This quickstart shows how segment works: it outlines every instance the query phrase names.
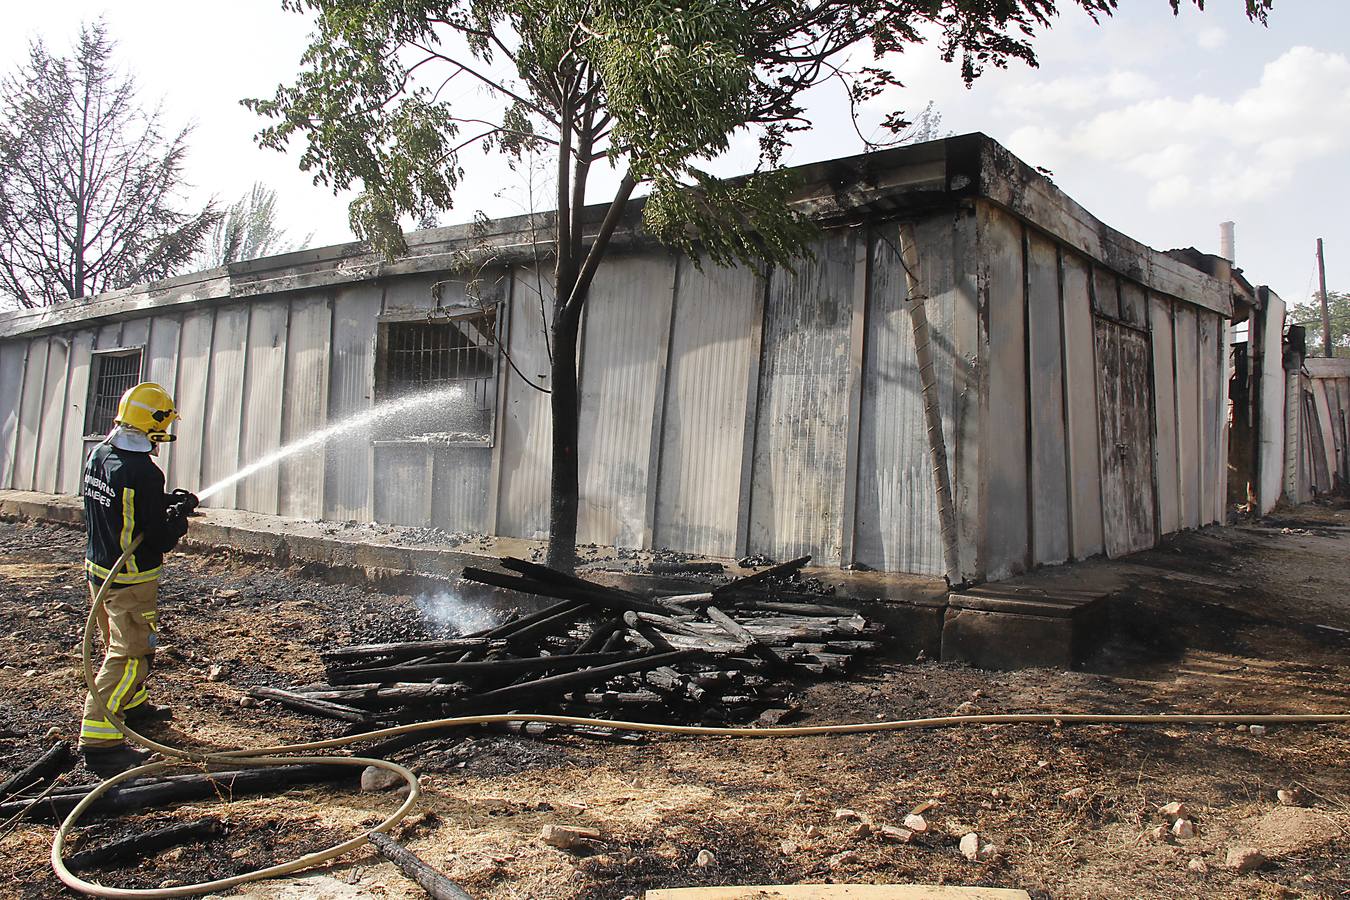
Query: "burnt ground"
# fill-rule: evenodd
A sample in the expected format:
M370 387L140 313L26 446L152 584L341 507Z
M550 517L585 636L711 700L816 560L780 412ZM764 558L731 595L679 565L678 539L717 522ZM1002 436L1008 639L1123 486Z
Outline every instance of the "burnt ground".
M1162 897L1342 897L1350 895L1350 727L1271 727L1264 736L1229 727L990 727L761 741L654 738L638 745L613 745L567 737L542 741L480 733L445 738L394 755L423 774L424 801L401 837L478 898L623 898L655 887L798 882L943 883L1023 888L1037 898ZM1350 702L1350 512L1307 507L1258 524L1179 535L1155 551L1085 569L1112 586L1112 638L1082 671L991 672L882 656L849 679L801 686L806 723L829 723L950 714L956 707L981 712L1346 712ZM319 680L319 650L336 644L432 634L415 598L326 583L321 572L283 569L220 552L174 554L162 588L163 642L153 683L155 700L175 707L176 721L151 733L169 743L224 748L337 735L343 728L272 707L240 708L245 687ZM62 526L0 523L0 771L7 774L32 760L57 734L74 738L82 695L77 646L88 597L78 569L83 535ZM220 815L229 826L226 836L92 875L104 884L149 888L220 877L326 846L378 821L396 798L331 786L292 789L279 796L216 799L133 817L90 820L75 849L172 821ZM235 895L266 897L402 898L422 895L379 857L358 852L307 879L248 886ZM51 825L0 826L0 894L27 897L65 896L47 864ZM926 803L931 830L906 845L886 842L835 811L849 808L879 824L899 824L911 809ZM578 854L546 847L537 834L549 822L597 828L604 840ZM1157 806L1176 800L1193 809L1195 837L1156 840ZM1223 866L1231 846L1257 846L1271 858L1264 868L1240 875ZM956 845L971 830L998 848L988 859L968 863ZM1280 807L1274 792L1302 787L1307 806ZM716 858L707 868L693 863L704 848Z

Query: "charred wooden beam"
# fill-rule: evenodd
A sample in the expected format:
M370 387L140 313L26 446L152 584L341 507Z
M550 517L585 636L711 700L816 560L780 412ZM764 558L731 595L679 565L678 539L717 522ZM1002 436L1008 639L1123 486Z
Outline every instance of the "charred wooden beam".
M809 603L778 601L754 600L741 600L735 603L737 608L786 613L803 616L848 617L855 615L858 611L844 607Z
M566 669L571 670L614 663L622 659L626 654L598 653L582 655L574 654L563 655L404 666L353 670L341 673L335 679L338 683L366 681L412 681L437 677L474 678L500 678L551 670Z
M748 651L772 667L780 667L784 664L781 657L741 625L716 606L710 604L704 610L711 620L735 640L744 643Z
M508 636L507 642L514 647L523 646L564 629L576 620L578 615L584 607L580 609L564 609L552 616L545 618L519 629Z
M383 707L407 704L445 702L460 698L470 691L468 686L461 682L446 684L435 684L397 683L388 685L372 684L336 688L303 690L298 688L291 689L291 693L301 695L306 699L351 704L360 704Z
M520 573L529 579L547 584L556 590L571 590L591 599L598 605L621 611L633 610L661 613L662 607L631 592L604 585L517 558L507 557L499 561L504 568Z
M658 652L670 652L674 649L666 638L648 623L640 618L638 613L630 610L624 613L623 619L627 627L639 635Z
M620 651L628 642L628 634L627 629L622 626L622 620L620 620L616 629L606 640L601 650L602 653L616 652Z
M355 766L314 764L260 768L168 777L150 782L116 787L97 799L88 809L88 813L129 812L140 813L157 806L214 797L266 792L290 785L333 781L354 778L358 772ZM44 798L36 803L30 800L13 801L0 804L0 816L7 817L27 810L27 819L45 821L66 816L83 797L98 785L90 784L71 792Z
M360 725L374 724L375 720L368 712L353 707L329 701L322 700L280 689L263 686L258 686L249 689L248 693L255 698L270 700L293 710L321 717L349 722Z
M223 822L215 818L202 818L184 823L178 823L116 840L105 845L76 853L66 858L66 865L72 872L102 867L110 864L123 865L148 857L161 850L222 835L226 830Z
M471 896L447 877L427 864L409 850L384 833L372 832L366 836L369 841L381 855L391 862L404 874L415 882L434 900L472 900Z
M742 589L750 587L776 577L780 577L794 573L811 561L810 555L769 567L754 573L713 588L711 592L715 597L722 597Z
M485 637L391 643L354 645L322 651L319 656L326 662L337 662L358 661L372 657L387 657L393 659L407 659L456 651L486 649L497 642Z
M599 651L605 646L611 635L623 627L622 619L613 619L596 625L589 636L576 648L575 652L581 654Z
M0 798L7 798L24 790L51 779L73 767L75 760L69 742L60 740L55 743L32 763L9 777L0 786Z
M517 615L510 620L485 632L481 635L491 640L503 639L536 622L549 618L570 608L579 612L585 605L573 599L566 599L561 602L553 604L528 615Z
M500 688L480 694L469 701L473 707L500 705L551 696L575 690L582 690L603 683L613 676L642 671L691 659L699 655L698 651L685 650L658 655L642 656L578 671L559 674ZM561 659L577 659L573 656Z

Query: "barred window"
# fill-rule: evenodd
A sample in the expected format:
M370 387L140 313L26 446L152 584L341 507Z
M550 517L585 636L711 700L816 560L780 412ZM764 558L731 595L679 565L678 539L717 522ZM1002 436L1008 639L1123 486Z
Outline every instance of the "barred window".
M445 319L382 322L378 333L376 395L381 402L426 396L426 403L413 401L395 437L401 439L455 442L489 440L492 432L494 400L496 395L497 351L494 335L497 310L491 309Z
M141 381L142 350L136 349L95 352L91 360L91 373L85 435L102 437L112 430L121 395Z

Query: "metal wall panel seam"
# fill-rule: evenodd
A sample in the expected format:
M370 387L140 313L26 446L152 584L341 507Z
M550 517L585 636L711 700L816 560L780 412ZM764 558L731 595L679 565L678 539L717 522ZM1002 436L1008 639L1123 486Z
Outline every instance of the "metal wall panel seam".
M1079 535L1075 526L1076 494L1074 479L1076 463L1073 436L1070 420L1068 382L1071 376L1069 369L1067 345L1069 340L1068 325L1065 307L1065 263L1062 243L1055 241L1057 290L1060 343L1059 350L1061 385L1060 397L1064 439L1066 506L1069 560L1080 559Z
M175 342L173 391L172 396L176 406L180 405L182 396L180 392L182 347L184 324L186 316L183 312L175 316L178 325L178 329ZM177 454L171 451L166 468L166 483L173 483L169 480L176 477L177 459ZM180 424L176 431L182 429Z
M992 385L993 351L991 335L991 312L990 308L991 278L988 249L991 238L988 232L989 215L985 203L978 203L976 207L975 256L977 271L977 314L979 326L978 344L984 363L984 372L980 378L979 411L977 427L979 448L987 448L991 446L992 426L990 421ZM988 513L991 496L992 453L983 453L978 464L979 482L977 487L978 507L982 514L978 517L977 552L974 581L985 581L991 568L992 539Z
M38 467L39 453L42 442L44 411L48 369L50 364L51 346L52 339L48 337L34 339L43 340L46 350L41 371L42 382L37 394L38 408L38 414L36 418L28 490L36 491L38 487Z
M1215 520L1220 526L1224 524L1229 473L1227 464L1230 434L1226 426L1229 397L1229 349L1231 337L1231 325L1227 319L1217 315L1219 367L1219 376L1218 392L1219 414L1215 424L1218 430L1219 450L1214 509ZM1257 416L1259 421L1259 410Z
M1176 304L1168 297L1169 320L1172 333L1171 349L1172 353L1173 413L1176 436L1173 445L1176 460L1175 465L1178 518L1178 531L1186 530L1187 524L1184 510L1185 504L1183 493L1181 407L1181 381L1178 365L1177 332Z
M1024 570L1031 570L1038 562L1034 550L1036 543L1035 488L1036 484L1035 465L1035 448L1033 440L1034 417L1032 385L1034 360L1032 353L1032 330L1030 312L1031 273L1030 238L1026 224L1019 217L1018 222L1021 234L1021 252L1022 284L1021 298L1023 323L1022 332L1023 346L1024 436L1026 535L1026 544L1023 557Z
M1096 318L1099 314L1100 307L1097 295L1097 267L1094 261L1089 258L1088 263L1089 280L1088 285L1093 314L1093 329L1092 352L1094 380L1094 393L1097 403L1097 427L1099 436L1101 432L1101 418L1109 411L1103 409L1103 391L1101 362L1098 356L1096 335L1097 331ZM1106 497L1106 479L1101 456L1102 449L1099 443L1098 458L1095 462L1098 468L1099 511L1102 534L1102 551L1105 556L1110 557L1108 519ZM1116 411L1112 409L1108 413L1115 415Z
M326 348L326 361L327 383L324 393L324 405L321 421L325 427L331 424L331 414L334 373L336 365L336 355L333 350L336 338L336 306L337 288L332 288L327 292L326 303L328 310L329 333ZM318 482L318 509L316 518L322 520L327 512L327 498L328 468L333 449L328 442L322 447L321 472Z
M277 382L277 390L281 393L277 429L277 449L287 443L287 423L289 404L285 395L289 365L292 317L295 297L284 299L285 319L283 326L283 335L279 345L280 355L280 370ZM272 515L280 515L282 508L282 489L281 474L278 464L274 464L275 468L271 480L273 487L270 511Z
M19 453L23 450L21 438L26 404L24 400L26 393L25 387L31 360L33 339L24 340L24 353L22 369L18 384L18 392L19 396L15 423L14 444L10 459L11 467L9 478L10 487L14 489L21 489L17 483L18 471L17 465Z
M840 519L840 567L851 567L856 561L857 506L862 400L872 256L872 233L870 225L866 223L854 231L854 272L850 329L850 364L848 374L848 399L845 452L845 475L842 513Z
M371 521L376 521L375 510L375 488L377 479L375 446L372 434L367 434L364 439L367 447L367 479L365 508ZM370 401L372 406L379 402L379 398L375 396L375 372L379 364L378 352L371 352L371 365L370 384L372 385ZM377 318L385 313L388 296L388 280L380 280L381 294ZM375 323L372 323L372 331L376 331Z
M510 353L512 321L516 299L516 280L515 267L509 264L505 268L505 276L507 284L505 301L501 306L496 325L498 349L496 393L488 487L486 532L496 536L499 527L503 445L505 441L504 418L506 414L507 382L514 374L514 364L502 368L501 357Z
M1206 432L1207 408L1204 387L1205 378L1203 369L1204 363L1202 332L1202 321L1203 311L1197 309L1194 314L1194 327L1196 370L1195 389L1197 400L1197 408L1200 412L1200 420L1197 424L1196 433L1199 444L1196 455L1197 475L1197 507L1196 512L1200 527L1208 523L1208 517L1205 511L1205 499L1207 487L1206 471L1208 456L1206 445L1208 441Z
M763 269L761 289L755 293L756 308L752 310L749 356L751 369L747 382L745 430L743 436L741 476L737 502L737 527L735 555L740 558L749 554L749 534L752 518L752 487L758 428L760 383L763 364L765 319L767 315L768 301L774 267L770 264Z
M955 495L957 500L963 582L979 580L984 564L981 542L982 514L980 486L986 449L981 443L982 398L987 392L987 348L982 340L979 291L977 214L975 204L964 202L957 212L953 230L953 271L957 273L954 300L953 327L958 349L957 359L962 362L959 379L953 379L953 395L960 398L958 428L953 445L954 470L957 474Z
M205 360L205 389L203 393L203 408L201 416L201 435L197 482L199 486L199 490L207 486L205 482L207 461L209 457L206 449L207 429L206 419L211 407L211 402L213 379L211 375L213 367L211 363L215 354L215 345L216 329L219 312L219 307L214 305L211 308L211 328Z
M23 355L18 363L19 374L15 402L14 426L4 451L4 460L5 470L2 482L6 488L12 488L22 411L22 388L26 373L29 341L22 341ZM4 356L3 352L6 347L12 351L20 345L18 341L9 341L0 346L0 357Z
M1151 445L1150 452L1153 458L1151 488L1153 496L1153 521L1152 544L1156 545L1162 536L1161 507L1159 493L1159 479L1160 475L1158 461L1159 452L1158 411L1156 392L1156 383L1155 346L1152 333L1151 296L1147 290L1144 294L1144 318L1149 331L1146 343L1148 354L1148 371L1147 376Z
M650 432L648 466L643 528L640 545L644 549L654 549L654 541L663 455L663 439L669 395L669 363L672 350L682 254L675 253L672 260L669 314L664 319L664 334L658 342L658 361L654 380L655 392L653 417Z
M423 445L425 470L424 479L424 506L423 513L424 525L429 528L434 525L433 501L435 493L435 459L433 447L429 441Z
M74 337L67 337L65 341L66 353L66 371L65 382L63 386L60 423L57 442L57 450L55 470L55 477L53 483L53 493L61 493L64 446L66 434L66 423L69 407L69 396L74 364L73 343Z
M250 397L252 375L249 350L252 333L252 326L254 303L250 302L248 311L244 318L244 334L242 348L241 398L238 427L236 432L235 459L234 471L238 472L244 463L244 451L248 418L245 404ZM233 492L234 508L240 508L239 485L236 484Z

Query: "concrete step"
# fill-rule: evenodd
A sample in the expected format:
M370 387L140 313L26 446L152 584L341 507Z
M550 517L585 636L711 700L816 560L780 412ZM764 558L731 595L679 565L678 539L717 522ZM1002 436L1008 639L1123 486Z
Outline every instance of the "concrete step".
M1074 668L1098 647L1106 632L1106 592L1007 583L984 585L949 594L942 635L941 658L945 661L961 662L981 668L1007 670L1031 667Z

